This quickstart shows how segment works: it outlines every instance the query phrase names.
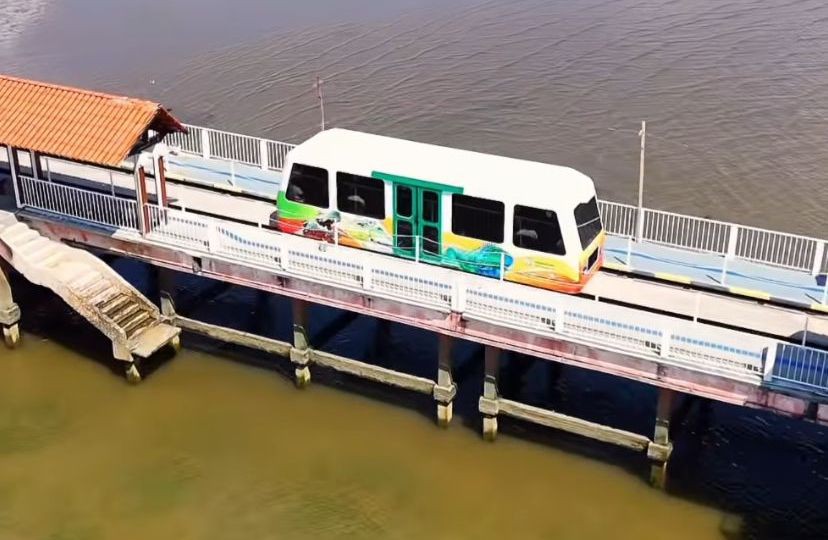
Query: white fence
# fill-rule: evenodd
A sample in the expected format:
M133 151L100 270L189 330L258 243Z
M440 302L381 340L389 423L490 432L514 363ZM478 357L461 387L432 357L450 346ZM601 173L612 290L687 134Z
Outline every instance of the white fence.
M703 218L644 208L641 238L637 238L639 214L636 206L600 200L599 205L605 230L610 234L639 241L651 242L671 247L717 254L731 258L738 258L758 263L817 274L825 271L824 252L824 240Z
M220 159L259 167L266 170L281 170L284 166L286 155L295 145L234 133L196 126L186 125L189 133L174 133L167 136L167 143L178 148L183 152L203 157L207 159Z
M19 195L21 206L35 209L111 227L138 230L138 206L136 201L92 191L80 189L18 175Z

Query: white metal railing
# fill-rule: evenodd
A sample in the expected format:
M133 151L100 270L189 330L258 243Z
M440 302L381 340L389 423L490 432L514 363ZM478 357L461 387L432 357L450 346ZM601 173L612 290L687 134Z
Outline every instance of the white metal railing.
M660 244L671 247L717 254L729 258L737 258L768 265L817 274L825 271L824 250L826 241L814 238L703 218L643 208L642 238L637 239L638 208L631 205L606 201L598 201L605 230L609 234L635 240Z
M436 267L425 274L417 263L303 238L191 214L183 211L153 207L153 225L148 237L154 240L220 256L352 290L362 290L369 294L395 298L416 304L461 313L465 317L516 328L538 334L561 337L688 368L760 384L766 369L766 359L772 357L778 342L766 338L574 297L456 272Z
M138 222L137 201L116 197L107 194L81 189L23 176L18 176L20 204L23 207L32 208L116 228L138 230Z
M220 159L259 167L265 170L269 169L279 171L283 169L287 154L296 145L246 135L186 124L189 133L172 133L167 136L167 144L179 148L181 152L200 156L206 159Z
M778 348L772 375L775 381L790 383L818 389L824 392L828 391L828 352L806 347L791 345L783 345Z

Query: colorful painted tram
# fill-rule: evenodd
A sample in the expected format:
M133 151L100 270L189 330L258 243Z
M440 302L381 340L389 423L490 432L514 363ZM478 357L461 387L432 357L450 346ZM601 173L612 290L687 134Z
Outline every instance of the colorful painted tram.
M467 151L341 129L327 129L291 150L284 169L286 181L277 201L276 225L281 231L436 264L474 273L568 293L577 293L601 266L604 236L594 185L590 177L570 168Z

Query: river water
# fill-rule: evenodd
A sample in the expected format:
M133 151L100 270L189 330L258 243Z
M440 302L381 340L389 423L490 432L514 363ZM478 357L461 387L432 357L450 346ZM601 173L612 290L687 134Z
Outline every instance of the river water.
M318 130L319 113L312 82L323 77L328 124L573 166L595 177L601 197L630 202L636 197L639 121L648 121L646 205L824 237L826 194L820 187L828 160L824 147L828 111L828 5L821 1L607 0L432 0L354 1L216 0L7 0L0 8L0 71L160 100L185 121L296 142ZM481 383L480 351L463 344L457 354L460 388L456 423L447 432L432 426L433 403L322 373L306 393L293 390L286 363L189 339L196 347L160 364L144 385L132 389L111 373L105 342L47 292L15 281L24 314L26 345L4 357L0 386L0 538L287 538L291 537L448 538L722 538L721 523L741 520L746 538L828 538L826 430L812 425L717 404L693 406L677 425L669 495L647 488L642 457L542 430L503 421L505 434L492 446L477 437L475 402ZM511 359L503 392L561 411L644 433L651 431L654 395L650 388L565 368L557 380L543 363ZM359 317L325 348L416 373L433 376L435 347L429 336ZM195 303L197 316L284 338L290 326L286 302L234 288ZM181 278L178 294L190 299L210 284ZM145 285L146 267L120 262L129 279ZM338 315L324 310L312 315L317 327Z

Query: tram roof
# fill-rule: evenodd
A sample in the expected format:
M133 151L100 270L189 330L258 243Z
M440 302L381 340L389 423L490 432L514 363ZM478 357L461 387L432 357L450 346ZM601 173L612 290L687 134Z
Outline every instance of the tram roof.
M325 167L330 170L369 176L377 173L381 176L396 176L451 186L460 186L470 195L504 200L508 199L524 205L540 205L544 201L554 200L557 206L574 206L594 196L594 185L588 176L572 168L452 148L337 128L318 133L291 151L290 159L295 162Z
M187 130L184 126L159 104L148 101L13 77L0 74L0 144L73 160L102 165L118 165L135 150L149 129L162 134Z

